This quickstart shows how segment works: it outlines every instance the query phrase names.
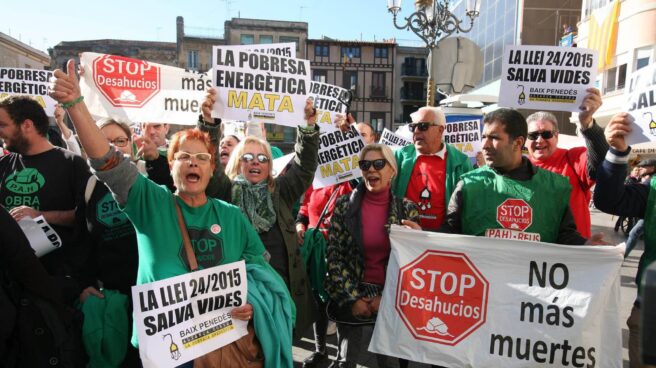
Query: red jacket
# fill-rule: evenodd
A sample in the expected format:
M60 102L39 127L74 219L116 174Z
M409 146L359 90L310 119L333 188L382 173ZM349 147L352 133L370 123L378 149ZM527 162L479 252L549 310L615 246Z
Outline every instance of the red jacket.
M596 182L587 175L587 152L585 147L576 147L568 150L559 148L547 159L538 161L530 158L531 163L536 166L564 176L568 177L572 190L569 203L578 231L584 238L591 238L591 222L589 208L589 204L591 197L590 189Z
M303 201L300 207L296 222L302 223L308 228L313 228L317 227L317 223L322 212L328 200L335 191L338 192L330 204L327 215L324 218L323 223L320 227L325 233L328 229L331 217L337 199L341 196L353 192L349 181L341 184L320 188L315 190L311 185L304 195Z

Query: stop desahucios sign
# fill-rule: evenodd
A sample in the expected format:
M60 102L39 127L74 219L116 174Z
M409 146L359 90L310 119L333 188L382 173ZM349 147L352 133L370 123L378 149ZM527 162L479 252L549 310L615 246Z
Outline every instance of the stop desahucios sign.
M427 250L413 261L400 268L397 285L395 307L410 333L417 339L448 345L456 345L479 327L485 323L486 318L489 283L465 254L445 251Z
M131 107L140 108L160 91L160 68L157 66L144 61L113 55L104 55L95 59L92 64L94 80L96 87L111 104L116 107Z

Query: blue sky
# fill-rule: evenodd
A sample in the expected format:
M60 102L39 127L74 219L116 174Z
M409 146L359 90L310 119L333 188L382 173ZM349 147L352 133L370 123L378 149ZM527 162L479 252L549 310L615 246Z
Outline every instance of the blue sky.
M319 38L323 35L344 40L362 39L367 40L380 40L395 37L403 44L413 43L417 46L422 45L413 33L396 29L392 24L392 15L387 12L387 0L331 0L188 0L184 1L162 0L113 0L105 2L91 0L83 1L63 0L58 2L42 0L25 1L19 0L5 0L0 11L0 31L44 51L62 41L69 41L111 38L175 42L175 20L178 15L184 16L186 26L214 29L223 34L223 21L232 17L300 21L309 22L309 38ZM402 14L408 16L414 6L414 0L404 0Z

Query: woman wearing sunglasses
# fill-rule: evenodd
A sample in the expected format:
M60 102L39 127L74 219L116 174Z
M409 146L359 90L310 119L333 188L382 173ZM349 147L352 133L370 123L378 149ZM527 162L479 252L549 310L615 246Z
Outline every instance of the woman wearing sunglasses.
M288 286L297 308L295 332L299 337L314 320L312 294L296 237L295 224L292 208L311 184L318 164L319 132L315 124L316 117L312 106L309 102L305 107L306 118L308 126L298 128L295 149L295 156L284 173L274 178L271 146L265 141L251 135L242 140L233 151L225 172L232 181L231 202L241 209L257 232L270 256L270 264L282 277Z
M418 224L419 214L417 206L411 201L396 197L391 190L391 183L397 172L396 160L392 151L388 146L380 144L371 144L364 147L360 154L359 164L364 179L351 194L342 196L337 200L328 233L327 262L328 274L325 285L326 290L330 298L328 313L331 318L338 321L338 330L340 349L340 356L333 366L338 367L346 367L355 366L354 360L358 354L353 343L349 346L349 340L355 340L354 334L362 331L355 325L374 324L380 303L390 251L389 229L391 224L401 224L410 228L422 230ZM378 367L388 367L384 356L378 356Z
M267 333L267 339L260 339L266 367L292 366L291 337L294 309L285 284L264 258L265 250L260 239L240 210L219 200L207 197L205 191L215 166L216 151L207 134L193 129L182 130L173 136L168 152L168 158L177 192L173 195L165 186L159 186L142 176L130 159L108 142L94 122L83 100L74 68L74 60L69 60L66 73L56 69L50 92L51 97L64 104L73 122L96 175L112 192L119 206L133 224L137 234L139 257L138 285L184 274L190 271L191 257L195 258L200 268L208 268L245 259L249 273L248 303L231 310L232 318L254 321L255 334ZM206 244L212 240L215 247L193 247L191 256L187 257L177 210L179 210L192 244ZM273 311L261 301L271 300L282 307ZM137 332L133 330L133 343L136 343ZM252 281L262 285L250 287Z

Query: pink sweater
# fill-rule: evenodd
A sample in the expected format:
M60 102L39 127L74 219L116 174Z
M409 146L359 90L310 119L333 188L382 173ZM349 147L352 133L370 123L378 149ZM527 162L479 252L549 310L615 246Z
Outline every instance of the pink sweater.
M389 189L376 193L366 191L362 202L361 211L362 236L364 247L364 274L363 281L366 282L380 285L384 285L386 268L390 252L390 245L389 236L385 227L388 217L388 208L391 196Z

